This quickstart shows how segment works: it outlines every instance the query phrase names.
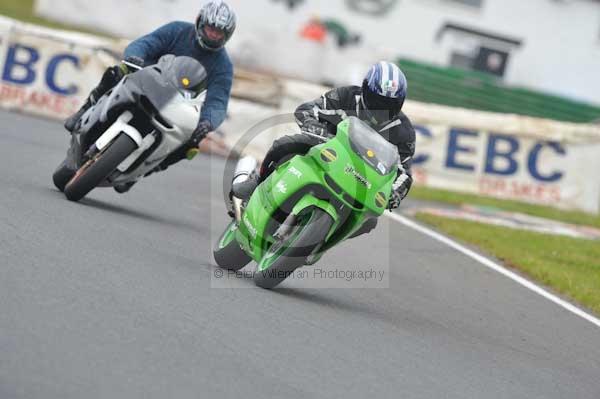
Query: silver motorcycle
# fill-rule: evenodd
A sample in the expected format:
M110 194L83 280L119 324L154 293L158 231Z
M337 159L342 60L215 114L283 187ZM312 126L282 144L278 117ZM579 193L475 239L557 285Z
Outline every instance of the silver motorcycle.
M54 185L71 201L79 201L96 187L121 187L133 184L153 171L173 152L190 140L199 120L202 106L206 96L207 74L205 68L197 61L189 57L166 55L161 58L157 64L143 68L125 77L82 115L74 130L66 159L59 166L53 176Z

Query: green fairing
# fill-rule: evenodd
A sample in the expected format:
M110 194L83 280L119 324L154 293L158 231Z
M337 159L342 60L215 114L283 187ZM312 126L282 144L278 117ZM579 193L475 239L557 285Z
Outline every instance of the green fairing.
M326 143L313 147L307 155L294 157L277 168L267 180L257 188L246 207L239 227L235 232L235 237L244 251L259 263L266 251L274 241L272 235L283 220L275 221L283 208L295 215L299 215L303 210L313 207L321 208L331 216L334 223L320 252L325 251L347 238L360 228L366 219L381 216L385 210L396 175L396 167L384 176L370 165L350 144L349 129L352 124L362 123L353 117L338 125L337 135ZM368 154L377 159L377 153L368 150ZM348 217L343 219L341 213L349 213ZM323 193L328 194L331 198L323 198ZM384 148L389 154L390 148ZM329 184L325 176L329 175Z

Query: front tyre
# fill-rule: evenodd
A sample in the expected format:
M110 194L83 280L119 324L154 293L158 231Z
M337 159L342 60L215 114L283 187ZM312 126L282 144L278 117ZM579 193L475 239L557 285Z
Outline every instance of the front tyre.
M68 200L73 201L79 201L100 184L133 152L137 149L137 145L130 137L125 134L120 134L114 141L82 166L68 183L65 187L64 192Z
M307 257L320 248L325 241L334 222L331 216L319 208L309 208L297 216L294 226L284 237L280 237L269 249L259 263L254 276L255 284L261 288L272 289L282 282L298 268L305 265Z
M232 221L231 223L223 234L213 252L214 258L218 266L226 270L237 271L246 266L252 259L243 251L235 238L235 233L237 229L236 221Z

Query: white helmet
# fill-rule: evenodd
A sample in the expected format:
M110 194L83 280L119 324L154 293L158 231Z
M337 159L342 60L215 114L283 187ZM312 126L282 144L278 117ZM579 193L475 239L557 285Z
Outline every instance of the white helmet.
M236 15L229 5L220 0L214 0L207 3L202 7L196 20L196 31L198 43L202 48L213 51L223 48L235 31L236 25Z

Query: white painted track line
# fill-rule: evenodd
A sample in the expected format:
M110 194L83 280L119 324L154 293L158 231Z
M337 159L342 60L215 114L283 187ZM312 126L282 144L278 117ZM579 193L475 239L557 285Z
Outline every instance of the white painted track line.
M388 217L400 223L432 238L456 250L469 257L488 268L497 272L507 277L521 285L551 301L572 313L592 323L600 328L600 319L599 319L566 301L547 291L543 288L537 285L517 274L509 270L497 263L475 252L453 240L431 229L421 225L404 216L395 213L385 212Z

